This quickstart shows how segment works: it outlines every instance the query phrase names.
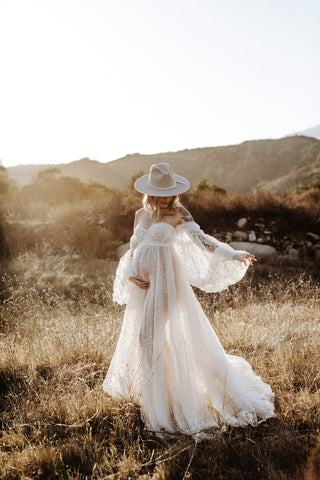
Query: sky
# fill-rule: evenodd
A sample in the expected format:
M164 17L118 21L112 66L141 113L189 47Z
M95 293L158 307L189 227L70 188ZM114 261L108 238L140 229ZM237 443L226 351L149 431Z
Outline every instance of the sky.
M0 160L5 167L21 164L40 163L66 163L86 157L105 163L132 153L148 154L204 147L236 144L248 140L282 137L318 125L320 121L320 0L4 0L0 0Z

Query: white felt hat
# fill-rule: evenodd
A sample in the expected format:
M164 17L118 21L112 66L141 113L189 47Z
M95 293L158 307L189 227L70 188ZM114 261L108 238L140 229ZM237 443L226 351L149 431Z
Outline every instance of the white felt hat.
M151 196L172 196L180 194L186 191L190 188L190 184L188 180L181 176L174 174L170 165L166 163L160 163L151 165L149 174L143 176L137 179L134 186L137 191Z

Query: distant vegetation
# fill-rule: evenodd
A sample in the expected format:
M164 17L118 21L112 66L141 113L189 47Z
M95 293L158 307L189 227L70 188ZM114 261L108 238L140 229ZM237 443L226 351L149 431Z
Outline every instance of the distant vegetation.
M307 200L311 200L311 201L319 204L320 202L320 180L315 180L310 183L303 184L299 186L296 190L296 194L300 199Z
M114 257L117 246L128 241L132 232L134 213L141 205L142 196L133 189L134 181L144 173L140 170L132 177L127 190L108 188L97 182L85 183L76 178L62 175L58 168L49 168L39 172L28 184L18 188L9 179L6 171L3 167L0 171L2 224L1 243L8 246L14 256L30 250L64 254L68 253L95 256L99 258ZM258 220L262 217L267 221L275 219L282 224L282 230L278 233L283 236L294 231L320 233L320 204L319 200L320 182L316 181L293 190L289 193L277 194L262 192L243 194L228 192L218 186L212 184L204 177L197 182L191 191L181 196L181 201L191 212L197 222L210 234L214 231L234 229L236 221L243 216ZM7 252L7 247L3 247L3 252Z

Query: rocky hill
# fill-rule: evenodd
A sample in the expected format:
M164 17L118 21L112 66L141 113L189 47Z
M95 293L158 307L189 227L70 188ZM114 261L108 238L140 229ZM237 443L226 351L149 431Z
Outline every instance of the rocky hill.
M313 137L320 140L320 125L318 125L296 133L296 135Z
M293 188L302 183L307 183L320 178L320 141L311 137L297 135L274 140L270 139L244 142L238 145L194 149L150 155L132 154L111 162L103 163L86 158L66 164L53 165L60 168L63 175L74 176L85 182L97 181L109 187L115 187L123 189L128 187L131 177L141 171L147 173L152 163L167 162L171 164L175 172L187 177L193 185L201 178L206 177L208 181L229 191L246 192L253 192L257 190L280 191ZM49 167L49 165L24 165L8 168L9 175L21 185L29 182L34 175L40 170Z

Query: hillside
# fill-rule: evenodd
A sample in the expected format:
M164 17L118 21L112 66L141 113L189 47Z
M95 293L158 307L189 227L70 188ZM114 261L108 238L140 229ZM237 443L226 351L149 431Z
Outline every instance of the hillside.
M159 162L169 162L173 167L174 171L187 177L193 185L201 178L205 177L212 183L230 191L246 192L261 189L271 191L281 191L292 188L302 183L309 182L320 177L320 141L314 138L303 136L294 136L273 140L246 141L238 145L202 148L149 155L133 154L108 163L102 163L86 158L66 164L54 165L61 169L63 175L74 176L85 182L92 180L102 183L109 187L127 188L131 177L141 170L147 173L151 164ZM47 165L24 165L8 168L9 176L20 184L28 183L39 170L50 167Z
M320 140L320 125L318 125L310 128L296 133L296 135L299 135L313 137L319 140Z

